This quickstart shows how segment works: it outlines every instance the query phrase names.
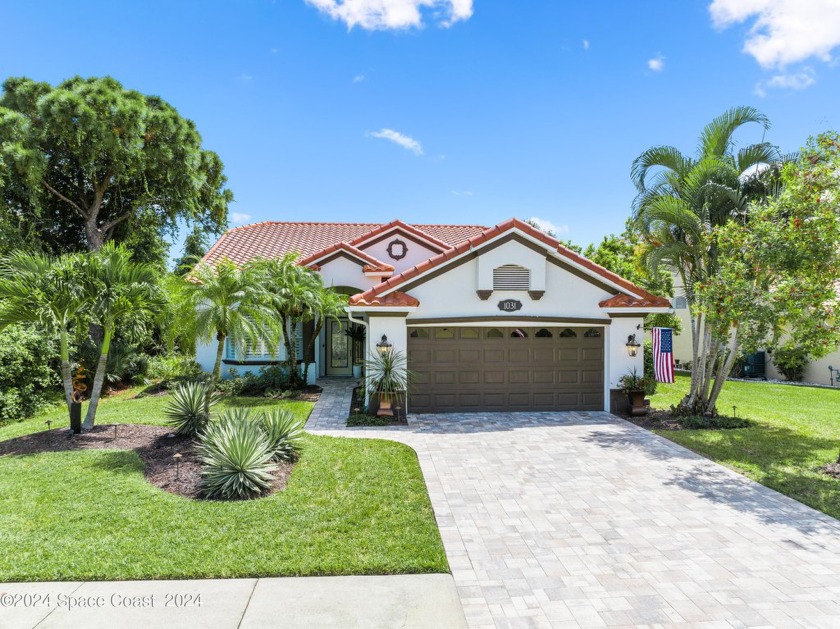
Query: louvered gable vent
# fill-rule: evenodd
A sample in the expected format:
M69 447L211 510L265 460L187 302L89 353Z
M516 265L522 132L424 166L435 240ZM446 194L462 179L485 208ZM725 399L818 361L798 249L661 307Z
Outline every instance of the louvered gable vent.
M493 270L493 290L501 290L526 291L530 289L530 270L524 267L516 265L504 265Z

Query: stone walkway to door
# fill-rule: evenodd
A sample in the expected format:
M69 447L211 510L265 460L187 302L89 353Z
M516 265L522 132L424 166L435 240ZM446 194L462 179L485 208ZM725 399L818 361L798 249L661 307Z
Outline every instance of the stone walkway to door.
M840 523L666 440L604 412L455 414L409 416L409 427L382 429L342 429L347 410L337 403L347 383L321 380L331 410L317 408L307 429L334 435L393 439L410 445L417 452L467 621L472 627L683 626L710 627L840 627Z

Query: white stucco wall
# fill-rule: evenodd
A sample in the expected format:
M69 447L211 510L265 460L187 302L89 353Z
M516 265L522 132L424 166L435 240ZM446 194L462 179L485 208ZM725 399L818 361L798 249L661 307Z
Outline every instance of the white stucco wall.
M361 265L344 257L339 257L323 265L320 272L325 286L330 287L347 286L361 289L362 292L370 288L379 283L379 278L370 278L365 276Z
M394 266L397 274L422 262L427 260L438 253L426 247L409 240L398 233L395 233L380 242L369 245L363 245L359 247L363 251L381 261ZM390 257L387 251L388 244L396 239L402 240L407 246L406 256L399 260L395 260Z
M546 270L548 265L544 253L540 253L523 246L519 243L513 242L508 242L479 256L475 263L477 271L477 289L488 290L493 289L493 270L504 265L517 265L530 269L530 290L545 290L546 284Z

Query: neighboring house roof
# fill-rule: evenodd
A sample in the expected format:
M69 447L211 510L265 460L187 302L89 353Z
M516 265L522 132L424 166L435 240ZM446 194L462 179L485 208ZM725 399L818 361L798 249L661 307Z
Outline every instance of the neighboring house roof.
M352 296L349 301L349 305L380 305L375 303L399 286L435 267L439 266L504 233L516 229L540 241L551 248L561 256L628 291L631 295L619 294L599 304L603 307L670 307L669 300L656 296L563 246L560 242L521 220L513 218L493 227L486 229L449 249L384 281L363 293ZM620 303L608 304L611 300L622 298Z
M265 221L232 229L224 233L203 258L204 262L212 263L226 256L237 264L242 264L255 257L276 258L295 251L305 258L342 242L351 244L358 239L366 240L368 235L375 231L379 233L398 222L386 223L334 223ZM443 246L450 247L482 232L487 227L475 225L406 225L411 229L421 233L425 240Z

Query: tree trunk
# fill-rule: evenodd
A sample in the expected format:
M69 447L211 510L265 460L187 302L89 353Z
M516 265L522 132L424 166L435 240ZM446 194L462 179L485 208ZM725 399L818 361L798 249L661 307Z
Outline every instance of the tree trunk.
M210 407L210 402L213 395L219 382L221 374L221 367L224 350L226 335L218 331L217 336L218 342L216 356L210 382L204 406L205 414L209 419Z
M66 330L60 331L60 355L61 365L60 367L66 403L69 411L72 400L73 393L71 364L69 358L69 352L67 334Z
M87 242L88 251L99 251L103 245L105 241L104 235L97 225L98 211L93 214L88 216L90 217L85 222L85 231Z
M724 384L733 366L738 354L738 336L739 328L736 326L733 331L732 336L732 346L728 354L722 362L720 371L716 377L714 386L709 396L707 403L707 411L716 414L716 402Z
M303 382L305 386L308 382L308 374L309 362L307 358L312 351L319 334L323 328L324 318L317 318L317 322L313 328L312 334L304 351L304 361Z
M291 387L296 387L299 382L300 376L297 371L296 354L296 343L295 328L293 320L291 316L283 317L283 325L284 344L286 355L286 364Z
M113 323L109 323L104 326L104 334L97 366L92 387L90 400L83 426L83 430L88 431L93 428L96 414L106 374L108 355L113 334Z

